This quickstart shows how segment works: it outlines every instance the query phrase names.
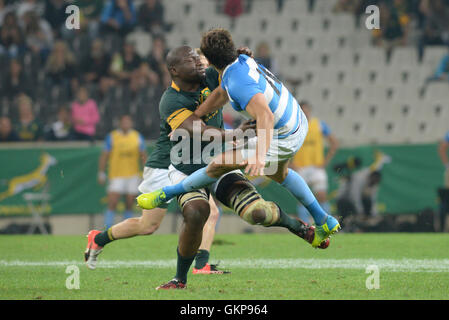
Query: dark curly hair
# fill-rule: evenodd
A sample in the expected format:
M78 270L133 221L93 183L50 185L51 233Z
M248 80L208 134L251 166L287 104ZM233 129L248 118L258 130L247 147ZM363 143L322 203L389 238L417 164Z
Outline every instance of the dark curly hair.
M200 49L208 60L213 65L218 69L224 69L228 65L232 63L237 58L237 54L235 46L233 42L232 37L228 30L220 28L216 28L209 31L202 35L201 45Z

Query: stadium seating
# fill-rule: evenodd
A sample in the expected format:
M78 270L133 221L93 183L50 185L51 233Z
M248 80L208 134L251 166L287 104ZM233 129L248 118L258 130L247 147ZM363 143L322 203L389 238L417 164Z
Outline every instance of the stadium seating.
M278 75L300 100L308 100L314 107L315 114L330 124L334 132L343 143L384 143L433 142L439 139L448 128L446 123L449 118L449 82L427 82L448 48L437 46L426 46L422 61L418 62L418 51L412 42L409 46L395 48L388 62L385 49L372 46L372 32L362 26L357 29L353 13L333 13L337 0L315 0L314 8L310 10L308 0L285 0L282 9L278 13L277 0L252 0L248 11L233 19L224 14L222 8L224 1L210 0L163 0L166 20L174 26L165 35L168 47L188 44L195 47L199 47L201 33L213 27L222 27L230 29L237 45L246 45L255 51L259 42L267 42L278 67ZM116 121L113 110L126 110L134 116L149 108L157 113L157 104L152 95L151 89L133 94L120 86L110 90L98 100L99 109L103 119L98 132L99 136L110 130ZM58 108L69 100L68 93L59 85L47 91L43 85L34 88L35 110L42 119L54 119ZM25 55L23 61L25 73L36 83L44 83L45 74L39 61L31 55ZM151 35L137 27L128 37L136 43L137 52L143 57L151 51ZM90 47L82 36L75 38L70 45L79 56L85 56ZM0 101L0 114L15 117L16 107L7 99L3 97ZM149 136L158 135L147 126L158 119L154 117L137 117L142 130ZM114 38L104 37L105 48L114 47ZM134 1L137 7L144 1ZM0 65L4 70L4 61L0 61Z

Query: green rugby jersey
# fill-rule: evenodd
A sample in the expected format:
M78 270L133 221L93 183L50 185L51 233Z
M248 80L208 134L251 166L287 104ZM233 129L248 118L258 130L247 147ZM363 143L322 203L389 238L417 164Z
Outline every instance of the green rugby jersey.
M157 141L155 149L152 153L147 161L146 166L154 168L167 168L170 164L170 152L172 147L178 143L169 140L168 134L175 129L196 110L196 109L219 84L219 74L214 68L210 67L206 71L206 78L201 84L198 90L194 92L185 92L179 89L175 83L164 92L159 105L159 109L161 118L160 131L160 136ZM190 162L187 163L173 164L178 170L188 175L208 164L202 162L197 164L193 164L193 152L192 139L190 139ZM223 128L223 118L221 109L209 115L204 116L203 120L207 125L216 127ZM208 142L201 142L201 150L210 143Z

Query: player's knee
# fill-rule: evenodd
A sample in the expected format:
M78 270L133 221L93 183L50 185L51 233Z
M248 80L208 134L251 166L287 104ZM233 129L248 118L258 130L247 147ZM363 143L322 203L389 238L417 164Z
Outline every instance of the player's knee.
M264 209L256 209L251 212L251 216L253 224L264 224L267 215Z
M279 212L277 206L273 202L269 202L262 199L260 199L248 205L246 209L241 216L244 220L253 225L257 225L270 226L277 222L279 218Z
M209 216L210 207L208 202L204 201L193 201L186 204L183 209L183 214L185 223L190 226L198 226L203 227Z

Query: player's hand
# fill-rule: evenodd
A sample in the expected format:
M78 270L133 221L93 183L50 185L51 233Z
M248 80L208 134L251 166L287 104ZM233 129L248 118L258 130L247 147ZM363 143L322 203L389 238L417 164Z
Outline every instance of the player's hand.
M246 55L252 58L254 58L254 54L253 54L252 50L247 47L239 47L237 50L237 52L239 55L242 54Z
M245 121L239 125L237 129L239 129L243 131L244 133L247 130L253 129L254 131L256 128L256 120L247 120Z
M106 181L106 177L107 179L105 172L99 172L98 175L97 179L99 184L102 185L104 185Z
M250 176L260 176L264 175L265 161L265 157L260 157L254 156L245 161L246 166L245 170L245 174L249 175Z

